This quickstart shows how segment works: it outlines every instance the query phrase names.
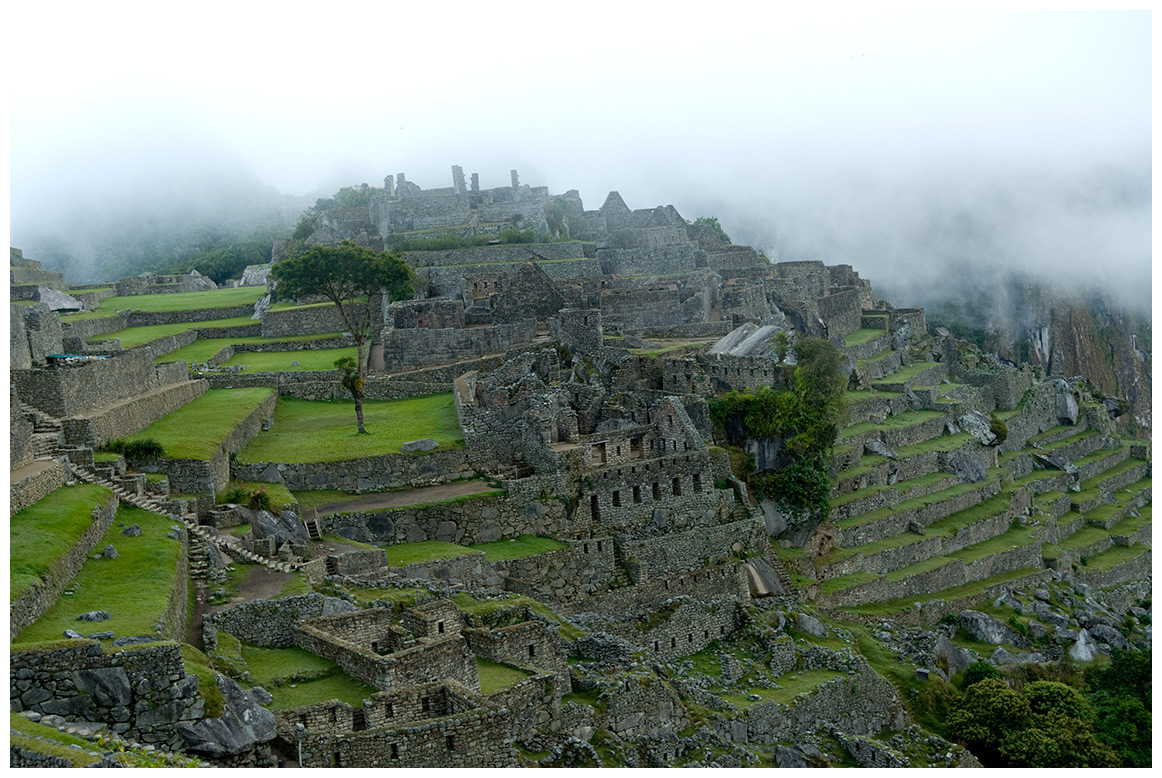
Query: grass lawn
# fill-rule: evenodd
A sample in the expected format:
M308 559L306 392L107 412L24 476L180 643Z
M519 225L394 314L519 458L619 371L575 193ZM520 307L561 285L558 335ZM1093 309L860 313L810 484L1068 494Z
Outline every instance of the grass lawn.
M61 487L34 504L16 513L10 520L10 602L41 578L55 562L66 554L80 537L92 524L91 511L107 502L112 493L107 488L92 484Z
M322 302L312 303L304 305L300 305L296 302L292 301L277 303L271 306L269 310L274 311L280 311L294 309L316 308L326 306L330 306L334 307L334 303L328 300ZM366 303L368 299L367 295L363 295L355 298L352 302L356 304Z
M463 442L451 392L429 396L389 401L364 401L363 408L367 436L356 433L354 402L322 402L280 398L275 410L273 427L255 437L238 455L241 462L310 462L339 461L398 452L402 443L422 438L434 438L442 448L463 447Z
M375 693L375 689L352 679L341 671L334 663L296 647L280 648L263 648L242 644L241 652L254 682L271 693L273 700L268 707L273 710L287 709L337 699L357 707L365 699ZM321 676L312 680L290 683L283 680L303 671Z
M566 548L567 544L551 538L523 534L514 539L503 539L490 543L467 546L473 551L483 551L486 555L488 563L522 558Z
M234 429L262 402L275 391L271 388L262 387L247 389L213 389L179 409L159 419L145 429L133 435L129 439L154 438L164 447L166 458L200 460L209 460Z
M480 685L481 694L486 696L509 686L531 675L525 671L505 664L501 664L477 657L476 660Z
M143 345L165 337L196 329L217 329L256 325L261 323L246 316L232 318L195 322L160 324L127 328L113 332L89 337L86 342L92 342L115 339L120 339L122 348L131 348Z
M1109 570L1116 566L1134 559L1142 554L1150 551L1150 547L1143 543L1135 543L1130 546L1113 546L1108 550L1087 559L1086 564L1082 566L1082 570L1093 570L1104 572Z
M881 423L877 423L870 421L861 422L841 429L841 437L845 440L871 431L884 431L903 428L924 423L934 419L946 416L946 411L922 410L908 412L894 416L890 416Z
M523 595L514 595L506 599L500 599L484 601L477 600L467 593L458 593L449 598L460 612L470 614L481 615L504 609L526 606L549 619L559 623L559 635L566 640L574 640L588 633L564 620L549 607L538 601Z
M193 362L205 362L228 346L242 344L307 342L338 337L340 332L323 334L299 336L290 338L265 338L257 336L252 336L233 338L205 338L199 337L194 343L159 357L154 362L182 361Z
M877 329L861 328L845 336L845 346L852 347L866 343L881 335L887 335L887 331L883 329Z
M382 601L394 603L402 607L410 607L422 596L428 593L426 590L413 587L395 588L368 588L350 587L345 590L360 603L368 605L376 601Z
M236 489L241 490L247 494L254 492L261 488L265 490L270 499L272 508L278 510L286 506L293 506L297 503L291 492L282 484L231 480L227 485L226 489L216 495L216 503L222 503L226 502L225 498L228 493Z
M137 508L123 505L119 510L114 524L96 546L97 551L112 543L119 554L116 559L88 559L72 584L75 596L65 595L38 620L19 634L18 642L59 639L67 628L84 634L112 630L118 637L153 633L153 625L165 611L170 593L175 586L175 573L181 542L166 536L173 522L166 517ZM99 622L77 622L77 614L96 610L110 611L111 619ZM139 525L143 533L137 537L123 536L119 523Z
M305 350L278 352L240 352L221 364L228 366L240 365L244 367L243 372L304 371L335 370L334 362L343 357L355 358L357 350L353 347L344 348Z
M111 314L118 310L132 309L136 311L157 312L166 312L237 307L243 305L252 305L267 294L264 286L255 287L238 287L196 292L164 294L151 294L106 298L100 302L94 312L100 314Z
M421 562L449 559L473 553L472 549L455 544L434 540L413 543L396 544L387 547L388 567L402 567L406 565Z
M1001 584L1027 576L1040 570L1040 568L1023 568L947 589L924 595L911 596L889 601L853 606L840 606L839 611L868 615L885 615L914 608L916 603L937 600L951 601L972 595L982 591L989 587Z
M922 372L939 364L933 361L927 362L916 362L911 365L904 366L895 372L873 382L873 385L879 383L905 383L909 382Z
M367 498L367 494L358 494L337 490L301 490L292 492L299 505L301 510L306 511L312 508L327 504L353 501Z
M838 672L829 670L807 670L801 672L782 675L776 680L781 689L773 689L761 687L752 687L743 692L730 692L719 695L737 708L745 710L766 702L775 702L789 706L797 695L814 689L826 682L844 675ZM759 695L760 700L747 700L747 694Z

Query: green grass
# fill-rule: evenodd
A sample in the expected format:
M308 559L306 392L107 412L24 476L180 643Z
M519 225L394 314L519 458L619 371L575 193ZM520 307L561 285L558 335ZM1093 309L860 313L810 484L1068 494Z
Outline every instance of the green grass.
M858 572L825 580L821 582L820 587L822 595L829 595L862 584L879 579L881 576L875 573L862 572Z
M514 539L504 539L490 543L467 546L473 551L483 551L489 563L517 559L567 548L567 544L551 538L523 534Z
M275 710L291 708L335 699L357 706L376 690L346 676L333 662L296 647L278 648L262 648L243 643L241 647L241 654L251 674L251 680L271 693L273 700L269 708ZM298 673L307 673L317 677L312 680L294 682L294 688L288 679Z
M481 694L486 696L503 689L531 675L529 672L505 664L501 664L477 657L476 661L478 672Z
M652 358L667 354L684 349L701 347L704 343L695 343L691 344L683 344L675 345L649 350L640 348L632 349L628 349L630 352L643 357Z
M998 515L1010 507L1012 499L1010 494L1002 492L976 505L951 514L933 523L926 528L926 534L948 537L954 537L959 530L984 519Z
M285 485L277 483L267 483L231 480L225 489L216 495L216 503L222 503L226 502L225 498L228 493L236 489L241 490L247 494L254 492L260 489L264 489L269 497L273 509L278 510L286 506L294 507L296 503L295 498Z
M861 422L841 429L841 438L846 439L874 431L884 431L900 429L924 423L934 419L946 417L946 411L922 410L920 411L913 411L889 417L883 422L878 424L871 421Z
M1139 509L1139 516L1135 517L1131 515L1127 515L1117 523L1110 530L1111 536L1129 536L1146 525L1152 523L1152 506L1148 504Z
M1149 492L1153 486L1151 476L1147 476L1113 493L1114 497L1118 500L1117 504L1111 503L1098 506L1087 513L1087 517L1095 521L1103 522L1109 519L1115 511L1120 510L1124 504L1144 491Z
M337 665L330 661L298 647L274 648L265 648L242 643L241 648L242 657L246 663L254 682L270 690L274 680L286 678L301 672L317 672L337 670Z
M366 588L350 587L345 590L358 601L363 604L369 604L378 600L394 603L402 607L411 607L421 596L428 594L426 590L413 587L395 588Z
M192 330L232 328L252 325L259 326L259 322L246 315L232 318L193 322L160 324L126 328L114 332L93 336L87 339L87 343L115 339L119 339L123 348L131 348L147 344L159 339ZM162 361L174 361L170 358Z
M897 457L901 459L920 454L935 452L948 452L960 447L973 437L967 433L945 434L914 444L899 447L896 451Z
M274 352L239 352L222 364L226 366L244 366L243 372L312 371L335 370L335 362L342 357L354 358L357 350L353 347L345 348L322 349Z
M557 613L543 603L523 595L513 595L505 599L500 599L484 601L477 600L467 593L458 593L449 598L460 612L470 614L481 615L504 609L526 606L550 620L559 623L559 634L563 639L571 641L588 634L583 630L562 619Z
M20 642L59 639L67 628L83 633L113 630L117 637L155 633L152 626L165 611L170 593L175 587L175 573L180 552L180 542L167 536L173 520L138 508L122 505L110 529L96 546L97 551L112 543L120 555L115 559L88 559L72 583L75 595L62 597L41 618L21 632L18 638ZM111 619L100 622L77 622L77 614L96 610L110 611ZM123 536L118 522L128 525L139 524L143 533L137 537Z
M887 334L886 330L880 329L875 329L861 328L845 336L845 346L852 347L864 344L872 340L878 336Z
M915 575L919 575L939 568L952 563L951 559L947 557L937 556L917 562L911 565L889 572L886 576L886 580L893 581L901 580Z
M233 338L206 338L200 337L193 343L157 358L154 362L182 361L203 363L220 352L228 346L245 344L308 342L339 337L341 333L332 333L291 337L267 338L256 336L249 336Z
M908 383L922 372L940 364L936 362L917 362L910 365L904 366L893 373L871 383Z
M277 303L271 306L269 310L274 311L282 311L294 309L298 309L317 308L325 306L330 306L334 307L334 303L328 300L322 302L312 303L300 306L297 302L291 301ZM352 302L358 304L365 303L369 300L366 294L353 299Z
M436 540L430 540L413 543L396 544L387 547L389 567L401 567L415 563L449 559L473 553L471 549L459 545Z
M915 603L939 600L951 601L970 596L982 591L991 586L999 585L1038 572L1041 568L1023 568L936 592L876 603L870 603L857 606L840 606L839 611L872 616L889 614L915 608Z
M1073 550L1099 542L1103 539L1109 537L1110 532L1103 528L1090 525L1086 525L1058 544L1057 548L1063 551Z
M1116 566L1129 561L1149 551L1150 547L1143 543L1136 543L1130 546L1113 546L1108 550L1089 558L1082 569L1103 572L1110 570Z
M104 298L95 309L96 313L112 314L117 310L132 309L136 311L159 312L167 312L238 307L244 305L252 305L267 294L265 287L251 287L247 286L195 292L164 294L151 294Z
M1107 469L1101 473L1086 481L1081 483L1081 489L1084 491L1099 487L1104 483L1125 472L1140 466L1143 464L1143 460L1131 457L1124 460L1120 463Z
M1036 542L1038 528L1031 525L1026 526L1015 526L1002 534L947 555L949 558L957 560L965 564L970 564L975 561Z
M121 459L121 455L113 452L108 452L96 451L94 454L94 463L110 463L115 462Z
M59 488L36 503L16 513L10 520L10 601L15 599L43 576L55 562L66 554L80 537L92 524L91 514L94 509L107 503L111 491L98 485L85 484Z
M338 461L398 452L402 443L422 438L433 438L444 448L462 447L463 443L451 393L391 401L364 401L363 408L367 436L356 433L354 402L319 402L280 398L275 410L273 428L256 436L238 455L241 462L311 462Z
M12 735L10 742L12 746L18 746L24 749L46 755L64 758L75 767L82 767L100 761L101 756L77 749L55 742L51 743L21 735ZM90 748L97 748L92 744L86 744Z
M94 744L82 739L37 722L33 722L14 712L10 712L10 729L31 737L42 737L54 740L64 745L75 745L85 748L92 748Z
M744 710L768 702L774 702L789 706L797 695L810 691L833 679L844 676L840 672L829 670L806 670L780 676L776 682L783 688L773 689L761 687L750 687L745 693L737 692L724 693L720 695L737 708ZM749 693L760 697L762 699L753 701L746 698Z
M213 389L179 409L161 418L142 431L130 436L131 439L154 438L164 447L166 459L210 460L218 451L219 447L233 431L254 409L274 392L272 388L260 387L248 389Z
M299 490L291 492L303 511L327 504L347 502L365 499L368 493L358 494L337 490Z
M267 708L273 710L283 710L335 700L357 707L361 706L362 702L376 693L376 689L357 681L342 673L322 678L295 683L268 690L272 697L272 702Z

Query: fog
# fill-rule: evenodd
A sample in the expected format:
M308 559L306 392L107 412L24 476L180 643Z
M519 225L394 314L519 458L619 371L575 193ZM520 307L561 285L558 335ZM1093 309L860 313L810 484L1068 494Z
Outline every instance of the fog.
M896 305L915 305L1017 271L1072 290L1103 288L1135 307L1148 307L1151 276L1151 15L1147 13L945 13L871 12L841 5L808 16L755 11L755 4L640 11L601 1L547 12L543 4L472 5L397 12L392 6L338 2L304 12L268 5L199 3L196 17L145 5L105 3L61 15L50 6L17 10L10 43L10 149L11 243L19 247L58 238L83 264L93 229L176 212L227 220L275 189L292 211L352 183L381 185L385 175L401 172L424 188L449 186L453 163L480 174L481 187L504 186L515 167L523 183L579 191L588 209L617 189L632 209L672 203L687 219L715 214L735 242L753 244L774 260L812 259L850 264Z

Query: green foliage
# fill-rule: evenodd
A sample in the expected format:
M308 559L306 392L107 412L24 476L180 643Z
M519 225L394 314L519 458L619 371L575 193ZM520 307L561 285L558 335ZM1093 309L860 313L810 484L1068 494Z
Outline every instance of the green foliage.
M772 340L775 350L777 362L781 365L785 360L788 353L789 342L787 333L783 331L779 331Z
M717 217L706 217L704 216L695 218L693 225L706 225L726 243L730 244L731 240L719 223Z
M1025 686L1022 693L1029 702L1033 715L1046 716L1055 713L1084 721L1092 720L1094 712L1089 702L1079 690L1058 681L1036 681Z
M1110 747L1126 767L1150 767L1152 762L1152 714L1139 699L1131 697L1099 698L1094 729L1099 740Z
M962 689L966 689L971 686L981 681L992 678L1000 678L1000 673L994 665L984 662L976 662L968 667L964 672L962 680Z
M125 456L127 460L138 462L151 462L159 460L165 456L165 449L156 439L149 437L129 440L121 439L110 441L101 446L99 450Z
M395 234L388 236L387 242L390 249L397 252L412 251L446 251L485 245L491 241L487 236L464 237L455 233L446 233L424 237L414 237L406 235Z
M999 445L1004 442L1007 438L1008 431L1005 423L993 415L990 419L990 430L996 437L995 445Z
M155 439L163 445L166 457L176 459L209 460L217 453L222 443L247 416L273 393L274 389L260 387L245 389L213 389L153 423L129 440Z
M538 242L536 232L531 229L521 230L514 226L502 229L498 235L499 243L506 244L530 244Z
M543 209L544 215L550 231L553 237L568 237L568 227L566 221L568 202L564 196L555 196L550 199Z
M807 517L820 521L827 515L830 484L827 474L827 462L837 435L844 408L844 378L839 369L841 354L823 339L800 337L794 343L797 361L791 390L776 390L766 387L745 391L733 391L711 401L709 405L711 417L717 428L724 429L741 424L748 436L780 438L789 463L778 470L753 474L749 480L752 491L759 497L770 497L799 520Z
M365 331L367 324L357 326L360 322L348 309L356 298L386 290L396 299L410 296L415 288L416 279L410 268L398 255L386 252L376 252L350 241L343 241L339 247L313 246L302 253L277 264L272 269L272 275L277 279L279 299L298 299L321 295L339 307L349 330L354 334Z
M999 751L1001 742L1007 733L1016 732L1029 726L1032 716L1028 701L1012 690L1001 678L985 678L966 688L959 703L947 720L948 733L954 738L963 742L986 766L1000 764Z
M358 370L358 363L356 359L348 356L339 359L334 362L334 367L343 373L341 381L342 386L352 394L353 398L359 399L362 398L365 379L360 376Z

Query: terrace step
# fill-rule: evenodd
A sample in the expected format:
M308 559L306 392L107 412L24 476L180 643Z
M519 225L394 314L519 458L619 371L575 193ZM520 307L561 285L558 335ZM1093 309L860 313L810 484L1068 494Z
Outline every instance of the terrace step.
M947 379L947 364L936 362L918 362L911 365L903 366L892 373L872 382L872 387L882 391L902 392L913 385L926 386L933 386Z
M968 509L996 495L1001 489L998 473L995 469L985 480L975 484L958 484L932 493L851 517L838 522L837 545L845 549L889 538L906 531L913 526L926 527L954 513Z
M857 368L865 381L869 382L878 380L898 370L902 364L901 353L893 350L885 350L865 359L857 360Z
M1105 436L1095 429L1085 429L1049 445L1041 446L1041 453L1047 456L1055 454L1065 458L1071 462L1090 455L1104 447L1107 441Z
M844 427L840 432L842 442L857 451L861 451L865 441L872 439L879 440L891 449L918 444L941 436L950 417L948 411L920 410L896 415L887 418L881 423L865 422Z
M233 555L240 554L249 560L275 570L291 572L300 568L299 564L266 559L251 552L231 546L225 537L219 535L213 530L197 523L197 514L193 512L185 512L180 514L172 513L168 514L171 519L180 520L186 527L190 534L216 546L223 552ZM157 508L150 506L157 504L142 495L131 493L120 485L85 467L74 465L72 470L80 479L105 486L110 489L124 502L148 510L157 512Z
M1050 450L1056 445L1064 441L1077 437L1080 433L1088 430L1088 423L1083 413L1078 418L1076 425L1059 425L1051 428L1042 433L1030 437L1027 442L1028 447Z
M1085 514L1085 520L1091 524L1109 529L1122 520L1130 511L1141 508L1151 502L1151 478L1145 477L1136 482L1114 492L1112 496L1116 502L1103 504L1091 510Z

